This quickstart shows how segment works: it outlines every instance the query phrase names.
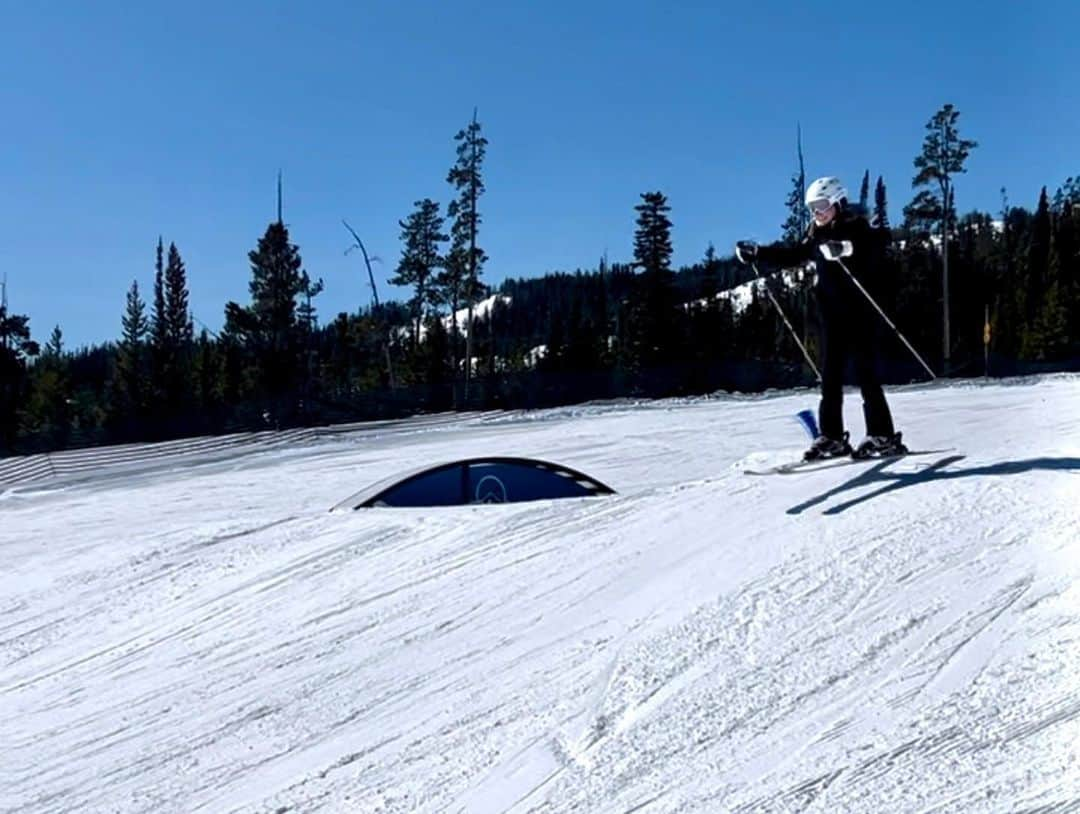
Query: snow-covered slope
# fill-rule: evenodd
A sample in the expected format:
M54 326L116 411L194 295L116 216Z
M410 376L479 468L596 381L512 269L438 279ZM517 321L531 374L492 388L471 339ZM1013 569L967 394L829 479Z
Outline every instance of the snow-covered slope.
M510 295L494 294L474 304L473 310L473 319L478 321L489 318L496 304L507 307L512 301ZM447 314L441 317L441 321L446 331L450 332L455 324L460 335L467 336L469 329L468 314L470 310L466 307L457 310L453 315ZM397 332L399 339L404 339L411 335L411 326L407 325L398 328ZM427 326L421 323L420 330L420 337L422 341L426 336Z
M716 300L729 302L735 315L741 314L752 302L755 295L763 298L767 297L765 286L770 286L775 295L779 290L796 288L802 281L805 274L812 273L799 269L788 269L774 274L770 274L765 278L756 278L727 290L718 292L715 296ZM702 298L683 304L684 309L703 308L708 304L708 298Z
M817 400L811 392L579 408L469 420L413 435L368 433L302 448L105 480L10 489L0 499L0 810L15 812L658 812L801 811L940 812L1073 811L1080 799L1080 377L1058 376L1040 380L906 389L891 394L897 422L912 446L955 450L893 463L864 463L798 476L747 477L743 467L794 456L805 442L790 415ZM581 469L618 489L616 497L513 505L330 513L326 509L363 485L431 461L501 453L547 458ZM845 408L856 436L862 430L857 396Z

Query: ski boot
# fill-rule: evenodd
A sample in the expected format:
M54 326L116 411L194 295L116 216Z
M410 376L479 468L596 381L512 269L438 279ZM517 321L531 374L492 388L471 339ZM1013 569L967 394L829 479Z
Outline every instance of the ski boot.
M810 447L803 455L803 461L809 461L848 456L854 454L849 441L849 432L844 432L841 439L834 439L824 435L817 436Z
M862 441L852 454L852 458L859 459L891 457L907 454L908 449L902 442L901 438L902 434L898 432L891 435L869 436Z

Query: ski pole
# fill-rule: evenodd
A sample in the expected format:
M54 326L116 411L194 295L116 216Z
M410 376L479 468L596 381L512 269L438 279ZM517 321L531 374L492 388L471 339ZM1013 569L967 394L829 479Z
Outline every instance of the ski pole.
M814 373L819 383L822 381L822 377L817 367L779 304L773 295L767 283L764 278L760 273L754 261L751 266L757 278L761 281L770 301L776 309L801 351L805 359Z
M936 380L936 376L930 367L875 301L842 260L842 256L849 256L852 252L850 241L843 241L843 247L840 253L831 250L827 243L821 246L822 253L827 259L836 261L847 275L894 332L901 340L928 373L932 380Z

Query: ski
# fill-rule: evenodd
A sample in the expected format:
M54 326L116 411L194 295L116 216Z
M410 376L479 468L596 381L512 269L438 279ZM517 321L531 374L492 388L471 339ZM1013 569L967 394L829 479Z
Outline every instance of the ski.
M793 474L823 470L858 464L886 461L894 461L909 457L943 453L955 451L955 448L941 448L943 449L914 450L898 455L857 458L850 457L818 459L809 461L803 460L793 461L761 469L744 469L744 474L756 476L778 474Z

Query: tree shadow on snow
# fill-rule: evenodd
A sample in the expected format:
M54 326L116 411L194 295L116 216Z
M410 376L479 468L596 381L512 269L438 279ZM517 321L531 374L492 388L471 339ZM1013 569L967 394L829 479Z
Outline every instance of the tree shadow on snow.
M787 513L793 515L799 514L843 492L877 483L884 483L881 488L862 496L828 508L823 513L829 515L835 515L882 495L912 486L967 477L995 475L1015 475L1036 470L1059 471L1080 471L1080 457L1050 458L1046 457L999 463L965 469L949 470L944 469L966 458L962 455L951 455L914 472L893 472L887 471L890 466L905 459L899 458L884 460L844 483L819 495L788 509Z

